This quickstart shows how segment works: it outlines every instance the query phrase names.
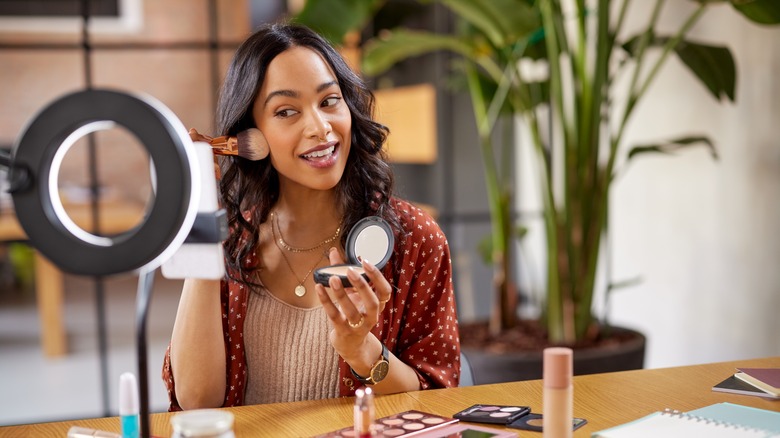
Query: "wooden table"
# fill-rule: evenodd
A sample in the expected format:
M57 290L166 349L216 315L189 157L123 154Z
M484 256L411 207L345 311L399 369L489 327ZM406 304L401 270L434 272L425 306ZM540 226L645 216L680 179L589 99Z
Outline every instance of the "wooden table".
M767 358L670 368L611 373L574 377L574 416L587 418L588 423L574 433L575 437L584 438L597 431L633 420L665 408L687 411L722 402L728 402L780 412L780 401L771 401L759 398L711 391L711 387L735 372L736 367L780 367L780 357ZM235 432L237 437L302 437L315 435L351 426L353 398L341 398L306 402L284 403L228 408L235 416ZM515 405L530 405L533 412L542 412L542 381L530 381L413 392L376 397L376 414L377 418L412 409L448 416L476 403ZM119 420L115 417L28 425L0 428L0 437L64 437L72 425L116 432L120 431ZM172 433L169 422L172 413L152 414L151 424L152 434L168 438ZM537 432L517 431L520 435L542 437Z
M41 344L45 356L53 358L67 354L67 339L63 316L63 273L45 257L36 251L35 256L35 284L37 303L41 329ZM111 201L100 204L100 229L104 234L121 233L140 223L144 212L144 206L137 203ZM0 241L22 241L28 239L13 212L4 210L0 216ZM72 220L84 230L93 230L91 208L89 204L67 204L65 208Z

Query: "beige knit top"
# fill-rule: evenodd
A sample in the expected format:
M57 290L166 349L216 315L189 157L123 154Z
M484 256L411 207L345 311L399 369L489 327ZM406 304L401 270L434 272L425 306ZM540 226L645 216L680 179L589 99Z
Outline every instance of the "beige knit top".
M263 288L258 292L249 292L248 305L243 335L247 365L247 384L245 394L245 405L330 398L338 396L338 356L328 338L332 326L321 305L312 309L295 307L280 300Z

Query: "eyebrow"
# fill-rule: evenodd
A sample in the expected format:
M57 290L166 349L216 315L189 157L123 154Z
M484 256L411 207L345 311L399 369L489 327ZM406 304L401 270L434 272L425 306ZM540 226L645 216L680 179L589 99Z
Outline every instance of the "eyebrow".
M264 102L264 107L274 96L283 96L287 97L296 98L300 95L297 91L291 90L278 90L270 93L266 98ZM318 93L334 85L338 84L337 80L333 80L319 85L316 89Z

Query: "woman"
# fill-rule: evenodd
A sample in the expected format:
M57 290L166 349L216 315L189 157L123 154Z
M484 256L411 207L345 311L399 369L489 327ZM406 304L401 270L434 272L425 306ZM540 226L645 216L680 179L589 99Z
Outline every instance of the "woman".
M174 410L349 396L360 386L369 385L379 394L457 385L459 380L459 345L449 249L444 234L428 215L405 201L392 197L393 176L381 150L388 129L372 120L373 95L326 41L304 26L277 23L261 29L247 39L236 52L221 91L217 117L217 131L230 136L256 126L265 136L271 153L257 162L235 157L223 164L220 192L232 232L224 244L228 274L224 281L186 280L162 374ZM314 283L312 272L318 268L343 263L347 231L362 218L373 215L383 217L392 227L396 241L393 255L382 271L363 261L369 282L353 271L348 273L352 287L345 289L337 278L330 278L329 288Z

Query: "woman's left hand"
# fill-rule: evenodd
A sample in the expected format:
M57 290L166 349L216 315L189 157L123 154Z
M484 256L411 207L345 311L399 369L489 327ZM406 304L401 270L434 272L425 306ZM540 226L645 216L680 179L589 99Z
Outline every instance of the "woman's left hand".
M376 357L363 358L371 329L375 326L387 302L391 297L391 285L378 269L370 263L363 261L362 266L368 277L369 281L364 278L355 270L350 267L347 274L352 287L344 289L338 276L333 276L329 279L330 293L320 283L315 286L319 299L326 313L332 322L334 327L329 336L331 342L338 354L348 362L368 360L374 361ZM342 257L336 249L332 248L329 253L329 262L333 265L345 263Z

